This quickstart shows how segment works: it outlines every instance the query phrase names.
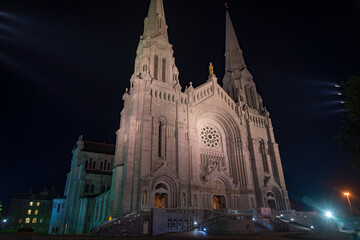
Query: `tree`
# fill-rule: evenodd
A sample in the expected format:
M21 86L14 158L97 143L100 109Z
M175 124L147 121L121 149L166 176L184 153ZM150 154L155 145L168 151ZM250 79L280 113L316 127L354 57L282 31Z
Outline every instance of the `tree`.
M351 156L351 165L356 169L360 171L360 76L352 76L344 83L343 90L345 109L345 116L342 127L340 130L338 137L337 137L342 147L343 151Z

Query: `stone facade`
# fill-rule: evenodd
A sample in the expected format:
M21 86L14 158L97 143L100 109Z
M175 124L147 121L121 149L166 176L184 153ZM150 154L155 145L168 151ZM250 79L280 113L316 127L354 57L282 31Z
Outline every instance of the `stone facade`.
M136 54L134 72L130 80L130 87L123 96L124 107L121 113L120 127L116 134L115 160L111 154L90 153L84 150L84 142L80 139L73 153L72 167L67 179L65 193L66 197L62 233L85 233L113 219L120 219L126 215L143 212L149 212L155 208L178 209L187 209L192 212L228 209L237 211L267 207L278 210L286 210L290 209L278 146L274 137L273 128L269 113L263 105L262 97L257 93L255 82L247 68L228 11L226 13L226 41L225 48L226 66L222 88L212 71L202 85L195 87L191 83L183 90L176 65L172 46L169 42L163 0L151 0L149 11L144 23L144 32L140 39ZM94 171L90 158L94 160L107 158L112 167L103 172ZM102 184L112 187L104 193L101 188ZM167 229L167 214L161 216ZM92 187L90 193L85 190L88 183ZM162 232L154 227L154 231ZM90 161L88 167L85 161Z

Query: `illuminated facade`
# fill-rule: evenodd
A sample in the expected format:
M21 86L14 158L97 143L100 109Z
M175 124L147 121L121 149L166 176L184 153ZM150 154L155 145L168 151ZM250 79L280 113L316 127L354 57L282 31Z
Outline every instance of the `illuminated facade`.
M247 209L256 209L262 207L270 207L277 210L286 210L290 208L278 147L275 140L270 115L264 106L252 76L247 68L228 12L226 12L226 42L225 46L226 68L222 87L210 66L210 75L201 86L193 87L192 83L183 90L176 65L172 46L169 42L163 4L163 0L151 0L149 11L144 23L144 32L140 39L136 54L134 72L130 80L130 87L123 96L124 107L121 113L120 127L116 134L115 158L111 164L112 176L106 176L106 185L112 187L103 192L97 183L96 191L90 188L91 198L87 197L86 189L87 175L85 159L73 162L66 186L66 200L61 233L84 233L107 224L110 218L114 223L125 216L140 213L142 224L142 234L161 231L155 230L155 222L163 221L163 228L177 230L181 220L181 229L191 225L199 212L226 209L240 212ZM125 225L121 228L131 229L131 224ZM146 213L155 214L148 219ZM152 223L153 229L147 230ZM185 209L181 213L176 209ZM169 216L175 216L175 221Z

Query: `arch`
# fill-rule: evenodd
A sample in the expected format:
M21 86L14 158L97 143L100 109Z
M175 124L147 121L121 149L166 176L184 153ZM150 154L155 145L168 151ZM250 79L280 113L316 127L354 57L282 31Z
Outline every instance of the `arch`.
M287 209L286 204L279 189L277 187L273 186L271 187L270 187L267 193L267 204L268 204L270 208L272 208L276 210L283 210Z
M223 108L219 108L216 106L206 106L208 107L201 108L197 116L197 129L200 129L202 125L207 124L212 124L218 128L222 136L222 142L221 146L223 149L225 163L225 167L229 170L230 176L235 184L239 184L240 187L247 188L248 178L245 165L245 160L243 156L243 152L241 136L239 122L236 121L235 116L233 117L234 112L230 112Z
M152 201L155 200L156 194L167 194L167 206L168 208L172 208L177 206L177 185L175 181L169 176L165 175L160 175L162 176L155 177L152 182L151 187L152 191L151 194L151 200L150 204L152 204ZM155 206L155 201L154 204Z

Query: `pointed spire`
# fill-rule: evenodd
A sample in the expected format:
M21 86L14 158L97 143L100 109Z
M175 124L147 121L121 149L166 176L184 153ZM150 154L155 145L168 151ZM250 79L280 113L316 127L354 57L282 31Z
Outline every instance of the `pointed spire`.
M240 70L245 67L245 63L243 57L241 48L240 48L238 40L231 20L229 12L227 7L226 12L226 46L225 51L227 56L226 59L226 68L230 70L231 69L232 70L235 68L240 68Z
M155 37L159 35L163 35L166 39L168 39L167 28L165 17L163 2L163 0L151 0L149 8L148 14L145 20L144 35L143 33L144 38L149 37Z

